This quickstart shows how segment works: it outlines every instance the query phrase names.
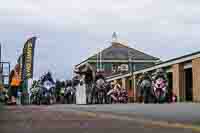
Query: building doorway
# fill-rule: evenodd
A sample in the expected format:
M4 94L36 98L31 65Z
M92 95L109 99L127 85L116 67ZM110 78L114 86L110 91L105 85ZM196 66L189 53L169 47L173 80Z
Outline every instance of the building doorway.
M168 72L167 74L168 82L168 98L171 102L171 99L173 95L173 73L172 72Z
M192 72L192 68L187 68L189 69L185 69L185 97L186 99L184 100L189 101L193 101L193 94L192 89L193 91L192 87L193 89L193 81L192 77L193 79Z
M168 82L168 86L171 90L173 87L173 73L172 72L168 72L167 74Z

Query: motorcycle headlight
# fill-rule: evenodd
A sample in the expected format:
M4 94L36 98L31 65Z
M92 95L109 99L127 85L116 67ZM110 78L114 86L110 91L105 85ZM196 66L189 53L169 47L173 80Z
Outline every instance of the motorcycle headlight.
M154 86L153 90L154 89L155 92L157 88Z
M46 87L47 90L49 91L51 88L50 87Z
M166 91L166 87L163 87L162 90L163 91L165 92Z

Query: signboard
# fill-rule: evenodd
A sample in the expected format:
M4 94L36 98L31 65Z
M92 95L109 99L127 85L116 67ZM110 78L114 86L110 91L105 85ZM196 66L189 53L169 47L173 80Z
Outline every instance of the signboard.
M117 71L117 66L113 64L112 65L112 73L118 72Z
M122 64L120 67L120 71L128 71L128 64Z
M24 80L29 79L33 77L33 67L34 55L34 51L35 47L36 37L33 37L28 40L27 41L24 46L23 50L23 54L22 67L22 79Z

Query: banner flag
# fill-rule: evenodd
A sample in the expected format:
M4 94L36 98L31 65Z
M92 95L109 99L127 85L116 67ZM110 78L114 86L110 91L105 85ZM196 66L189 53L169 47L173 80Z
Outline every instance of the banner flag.
M22 69L22 80L27 80L25 79L33 78L33 74L34 60L34 53L35 47L36 37L31 37L33 38L28 39L24 46L23 51Z
M22 65L23 57L23 56L22 53L19 57L17 62L18 62L20 70L19 68L19 76L22 80L22 67L23 63Z

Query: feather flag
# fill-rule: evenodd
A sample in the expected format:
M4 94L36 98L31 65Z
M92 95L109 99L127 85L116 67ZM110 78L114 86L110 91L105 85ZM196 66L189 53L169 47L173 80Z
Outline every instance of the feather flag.
M33 72L34 58L34 54L36 39L36 37L31 37L33 38L28 39L24 46L23 51L23 58L22 65L23 63L22 68L22 80L27 80L25 79L33 78Z

